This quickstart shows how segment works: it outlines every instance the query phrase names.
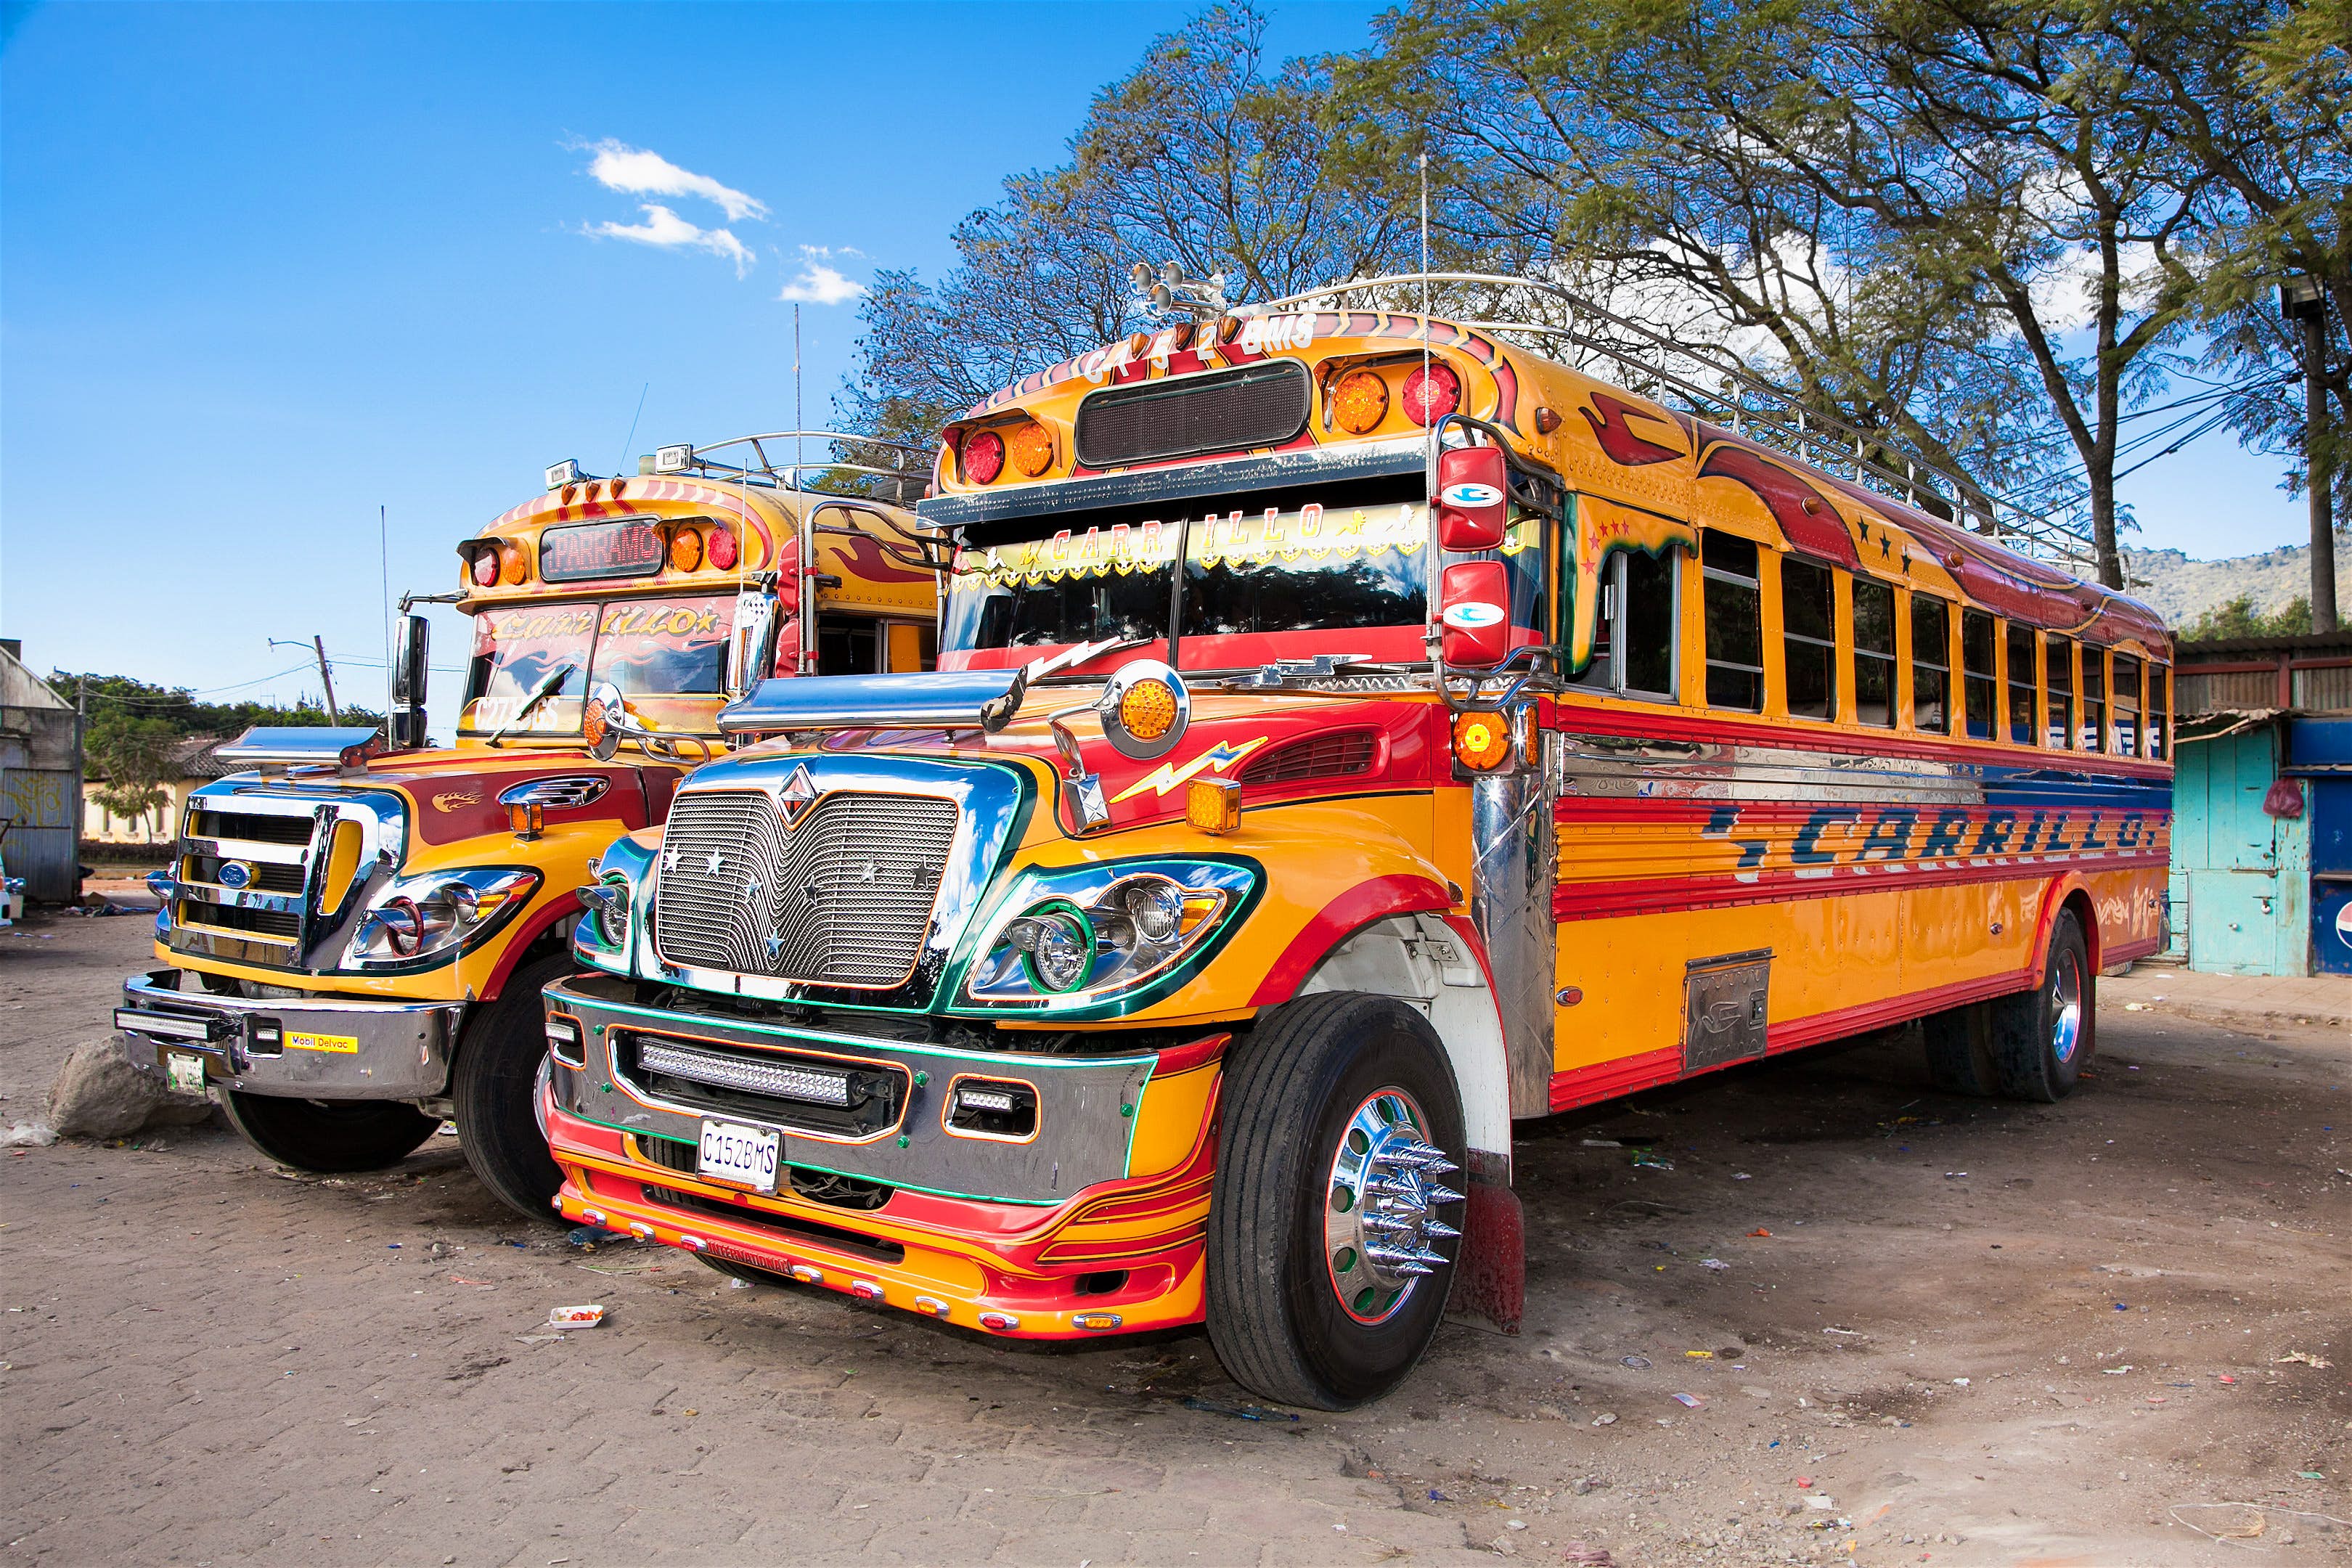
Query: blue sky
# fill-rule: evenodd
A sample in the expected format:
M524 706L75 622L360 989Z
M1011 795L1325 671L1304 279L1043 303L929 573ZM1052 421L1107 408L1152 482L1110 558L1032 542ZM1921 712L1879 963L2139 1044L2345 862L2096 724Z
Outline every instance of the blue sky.
M1091 95L1192 9L1177 5L67 5L9 7L0 100L0 635L24 638L28 663L290 698L318 683L268 642L324 633L344 692L380 702L382 644L377 506L388 508L391 589L451 587L457 541L538 489L542 467L566 456L611 473L657 445L789 426L793 415L791 287L803 294L808 422L821 423L851 355L855 284L877 266L944 268L951 227L1014 170L1057 162ZM2302 540L2304 511L2277 490L2275 464L2241 456L2223 437L2144 469L2126 484L2147 543L2223 555ZM1281 55L1361 46L1376 5L1286 4L1276 9L1271 43ZM437 665L456 661L460 626L436 625Z

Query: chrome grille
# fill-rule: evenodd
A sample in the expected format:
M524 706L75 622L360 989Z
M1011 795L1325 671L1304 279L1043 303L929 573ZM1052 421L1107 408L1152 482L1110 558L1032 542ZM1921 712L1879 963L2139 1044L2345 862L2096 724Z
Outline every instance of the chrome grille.
M174 926L221 933L280 949L299 949L303 937L303 915L311 877L321 859L312 849L322 819L315 807L289 813L223 810L217 802L199 796L187 810L175 874L181 889L172 906ZM222 868L236 861L249 868L249 881L240 889L222 882ZM292 953L272 952L265 962L290 961Z
M921 952L958 820L958 807L947 799L844 791L822 795L790 831L773 800L755 790L681 793L674 801L664 839L655 920L656 948L671 963L851 987L883 988L904 983Z

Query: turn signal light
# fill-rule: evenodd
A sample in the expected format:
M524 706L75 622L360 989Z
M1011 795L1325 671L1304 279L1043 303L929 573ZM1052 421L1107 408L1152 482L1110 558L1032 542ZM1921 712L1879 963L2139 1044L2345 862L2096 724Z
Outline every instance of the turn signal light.
M1507 762L1513 749L1508 719L1498 713L1471 712L1456 715L1453 728L1454 757L1465 767L1478 772L1490 771Z
M1242 786L1236 780L1194 780L1187 786L1186 820L1190 826L1206 834L1222 835L1236 831L1240 826Z
M519 803L509 804L508 808L511 831L518 837L529 840L537 839L544 834L544 807L541 803Z
M602 701L592 699L584 705L582 722L582 734L584 744L592 751L600 746L611 727L604 705Z
M1386 415L1390 395L1384 379L1370 370L1357 370L1341 378L1332 395L1332 415L1335 422L1349 434L1363 435L1377 427Z
M1005 445L1002 437L992 430L978 432L964 443L962 458L964 476L968 482L982 485L992 484L1002 472L1005 456Z
M672 534L669 550L669 563L673 570L690 573L701 564L703 558L703 538L699 530L692 527L681 527Z
M708 562L712 567L723 571L734 569L739 557L736 539L731 530L722 526L715 526L709 530L705 546Z
M1023 476L1033 479L1044 474L1053 462L1054 449L1051 436L1040 423L1030 421L1013 430L1007 444L1014 467Z
M481 548L473 556L470 564L470 577L475 585L485 588L496 586L499 573L499 560L498 549L494 545Z
M1405 415L1424 428L1456 411L1460 405L1461 389L1459 377L1450 366L1434 360L1425 367L1417 367L1406 380L1401 402Z
M499 545L498 551L499 581L507 585L518 585L530 581L530 570L527 551L521 542L507 541Z
M1177 717L1178 706L1174 693L1164 681L1146 679L1134 682L1121 697L1118 707L1119 722L1130 734L1142 741L1154 741L1165 734Z

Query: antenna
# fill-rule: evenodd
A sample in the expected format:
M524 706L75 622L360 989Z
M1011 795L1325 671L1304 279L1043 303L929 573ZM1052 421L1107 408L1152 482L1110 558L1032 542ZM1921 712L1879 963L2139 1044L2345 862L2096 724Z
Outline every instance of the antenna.
M392 700L395 679L388 565L388 525L386 506L379 504L380 567L382 599L381 628L383 639L387 684L385 716L388 725L393 710Z
M800 496L795 521L797 539L797 579L794 596L799 629L799 656L795 662L795 674L812 674L812 657L816 649L814 595L815 567L813 521L803 488L803 442L805 426L803 387L802 306L793 303L794 459L790 489Z

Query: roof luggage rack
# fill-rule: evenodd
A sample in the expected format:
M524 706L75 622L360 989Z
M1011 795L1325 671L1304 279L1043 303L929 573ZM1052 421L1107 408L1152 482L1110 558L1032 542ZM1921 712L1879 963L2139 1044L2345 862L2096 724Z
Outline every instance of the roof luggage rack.
M1805 405L1791 395L1728 361L1665 337L1570 289L1540 279L1467 272L1427 272L1354 279L1234 309L1238 315L1258 315L1297 308L1338 310L1340 296L1429 286L1466 285L1499 290L1495 304L1507 310L1516 291L1567 305L1570 323L1444 316L1475 331L1557 342L1635 374L1630 389L1665 401L1678 398L1693 415L1931 513L1947 511L1953 521L2013 548L2074 569L2096 564L2087 523L2036 511L1906 450L1892 433L1870 431ZM1421 306L1378 305L1393 313L1423 315Z
M682 444L659 447L643 471L661 476L687 475L818 493L881 500L910 506L929 483L936 449L854 433L824 430L787 430L739 437L705 446ZM824 458L810 458L805 448L818 443Z

